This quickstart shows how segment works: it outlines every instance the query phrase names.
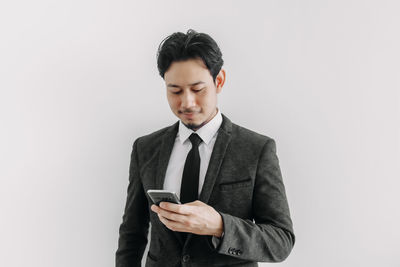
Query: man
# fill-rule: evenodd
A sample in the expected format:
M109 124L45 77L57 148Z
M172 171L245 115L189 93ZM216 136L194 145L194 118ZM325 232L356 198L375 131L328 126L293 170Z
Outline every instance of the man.
M283 261L289 254L295 241L287 200L279 166L274 139L261 135L232 123L217 107L217 95L221 92L226 76L221 53L217 44L209 35L189 30L186 34L178 32L167 37L160 45L158 52L158 69L166 84L168 102L172 111L180 120L175 124L139 138L134 142L130 164L128 193L123 220L119 230L119 245L116 255L116 267L139 266L147 243L149 220L151 223L151 238L149 251L146 260L146 266L258 266L258 261L275 262ZM163 189L176 192L183 204L161 202L159 206L154 205L146 193L150 189Z

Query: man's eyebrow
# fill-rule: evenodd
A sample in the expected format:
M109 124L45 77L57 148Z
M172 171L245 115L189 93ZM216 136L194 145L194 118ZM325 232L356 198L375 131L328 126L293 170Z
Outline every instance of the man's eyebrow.
M187 85L189 86L194 86L199 84L203 84L206 82L200 81L190 84ZM171 84L171 83L166 86L168 87L174 87L181 88L179 85Z

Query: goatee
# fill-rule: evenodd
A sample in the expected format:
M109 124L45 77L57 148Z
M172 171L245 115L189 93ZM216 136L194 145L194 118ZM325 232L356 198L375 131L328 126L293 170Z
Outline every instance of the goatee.
M190 123L186 124L182 122L187 128L192 130L195 131L202 127L205 123L204 122L200 124L198 124Z

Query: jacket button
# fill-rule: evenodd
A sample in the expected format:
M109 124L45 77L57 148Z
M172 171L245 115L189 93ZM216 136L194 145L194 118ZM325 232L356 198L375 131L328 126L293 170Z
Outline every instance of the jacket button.
M190 256L188 255L184 255L182 259L184 263L185 262L188 262L190 260Z

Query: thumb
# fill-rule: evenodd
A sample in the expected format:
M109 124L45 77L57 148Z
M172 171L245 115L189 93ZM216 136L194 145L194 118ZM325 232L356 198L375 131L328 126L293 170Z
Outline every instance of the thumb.
M206 204L198 200L191 202L185 204L185 205L194 206L202 206L206 205Z

